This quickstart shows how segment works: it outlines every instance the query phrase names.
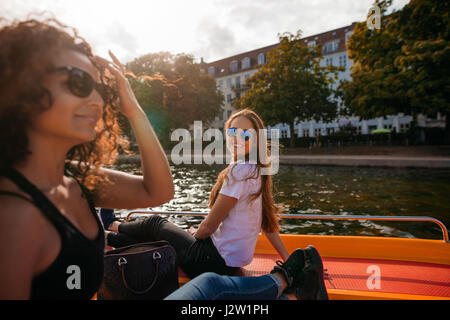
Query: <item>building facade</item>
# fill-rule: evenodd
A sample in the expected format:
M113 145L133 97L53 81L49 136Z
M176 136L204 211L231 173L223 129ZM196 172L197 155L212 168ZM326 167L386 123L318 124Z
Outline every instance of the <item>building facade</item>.
M218 86L224 95L223 113L210 125L215 128L223 128L225 122L233 112L232 102L246 92L245 82L250 76L258 71L259 67L266 63L267 53L279 45L275 44L269 46L246 52L209 63L202 62L202 70L215 77ZM340 116L333 121L325 123L312 120L300 122L295 125L295 132L291 133L287 124L281 123L269 128L280 130L280 138L289 137L292 133L298 137L307 136L311 137L328 135L338 131L340 127L351 125L356 128L357 133L368 134L373 130L382 128L404 132L409 128L412 117L401 114L367 120L361 120L358 116L348 117ZM322 54L323 58L320 62L322 66L332 65L345 67L345 71L339 72L338 82L333 86L337 87L341 80L351 80L351 67L353 63L347 52L347 43L357 23L353 23L347 26L301 39L308 46L322 45Z

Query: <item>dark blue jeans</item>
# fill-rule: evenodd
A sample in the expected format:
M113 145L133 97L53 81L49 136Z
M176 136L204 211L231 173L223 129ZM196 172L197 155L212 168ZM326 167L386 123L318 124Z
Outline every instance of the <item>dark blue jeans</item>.
M153 215L142 220L138 220L131 222L124 222L119 225L119 233L109 233L107 239L108 245L115 247L120 247L137 243L148 242L163 240L168 241L174 248L177 255L177 263L188 277L193 278L205 272L214 272L223 275L234 275L239 268L228 267L210 238L202 239L197 239L189 233L164 218L157 215Z

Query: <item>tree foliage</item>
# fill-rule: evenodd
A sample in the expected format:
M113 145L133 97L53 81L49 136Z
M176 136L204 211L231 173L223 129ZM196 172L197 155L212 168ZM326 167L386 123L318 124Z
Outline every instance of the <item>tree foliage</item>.
M223 95L217 87L215 79L206 73L200 72L200 65L196 63L191 55L181 54L174 55L168 52L161 52L144 55L127 64L127 69L134 75L129 78L133 89L140 104L148 116L155 130L163 143L169 141L170 131L176 128L188 128L196 120L200 120L206 125L212 121L219 114L223 100Z
M348 113L357 115L365 119L401 113L414 116L421 113L426 115L440 113L447 116L447 124L450 117L450 69L448 61L450 60L450 45L449 41L450 27L449 1L423 0L412 0L402 9L381 17L381 30L369 30L364 22L358 24L348 44L349 58L353 60L354 64L352 68L351 81L342 83L343 99ZM392 1L377 2L384 14Z
M331 86L337 78L338 68L332 66L324 67L320 66L321 55L321 46L313 47L307 47L301 39L301 34L299 30L296 34L286 33L279 35L279 45L267 54L267 63L248 79L246 84L249 88L241 98L235 102L235 108L250 108L259 114L268 125L274 125L278 123L290 124L291 136L290 144L293 145L295 140L294 125L299 122L314 119L318 121L330 121L336 117L337 104L332 97L334 92Z

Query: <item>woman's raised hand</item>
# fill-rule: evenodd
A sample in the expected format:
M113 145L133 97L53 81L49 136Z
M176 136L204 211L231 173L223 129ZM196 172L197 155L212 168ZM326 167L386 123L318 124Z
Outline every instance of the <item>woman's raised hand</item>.
M94 62L106 68L113 74L116 79L118 87L117 87L120 103L120 110L127 118L131 118L142 110L138 102L126 77L124 68L120 62L114 54L109 50L109 54L113 62L111 62L101 57L97 56L92 58Z

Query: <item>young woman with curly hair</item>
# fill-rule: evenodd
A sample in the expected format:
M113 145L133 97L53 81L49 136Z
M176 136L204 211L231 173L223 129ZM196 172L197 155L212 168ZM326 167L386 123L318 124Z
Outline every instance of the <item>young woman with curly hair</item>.
M0 255L2 259L0 266L0 298L90 298L97 290L103 276L104 231L93 206L121 208L132 208L156 206L168 201L173 197L174 189L169 165L164 152L145 114L136 100L119 61L110 53L113 63L93 54L88 43L77 35L76 30L65 26L53 19L42 21L31 20L15 22L0 28L0 149L2 153L0 160ZM140 151L143 176L132 175L101 167L113 164L120 146L126 149L126 142L121 137L117 117L119 111L127 118L133 129ZM75 271L82 277L80 282L68 280Z

